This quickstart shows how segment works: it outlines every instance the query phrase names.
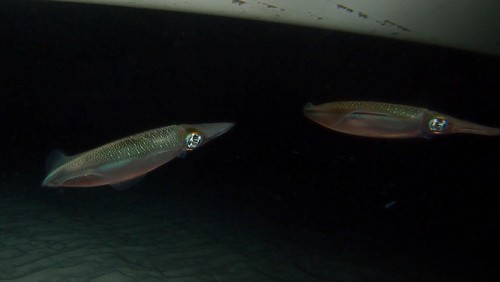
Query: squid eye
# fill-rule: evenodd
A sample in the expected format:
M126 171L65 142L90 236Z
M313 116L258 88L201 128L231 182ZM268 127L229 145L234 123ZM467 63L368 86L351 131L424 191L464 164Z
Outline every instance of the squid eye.
M203 139L202 135L201 135L197 132L190 132L186 137L186 143L188 150L192 150L196 148L202 143Z
M447 129L449 124L447 120L445 118L441 117L436 117L431 119L430 119L428 123L428 128L432 133L441 134L439 133L444 133Z

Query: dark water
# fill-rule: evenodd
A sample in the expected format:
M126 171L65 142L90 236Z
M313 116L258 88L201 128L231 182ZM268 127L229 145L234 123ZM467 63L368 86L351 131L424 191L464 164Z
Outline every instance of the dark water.
M45 157L52 148L63 148L70 154L78 153L115 139L148 129L172 124L229 121L238 123L233 130L204 148L157 170L146 178L147 188L136 187L123 193L137 197L137 204L168 197L164 184L173 182L177 193L209 194L211 198L258 213L285 229L318 232L326 236L347 230L364 238L377 249L404 253L437 273L449 275L463 281L494 281L498 274L500 195L498 138L474 136L446 136L429 140L374 140L333 133L304 119L301 111L304 103L340 100L375 100L425 107L486 125L499 126L498 95L500 91L500 58L451 49L315 29L178 13L99 6L16 1L6 1L0 5L1 112L0 131L1 174L4 179L17 175L28 175L40 183L43 178ZM99 203L102 196L122 198L113 191L81 190L45 190L36 185L27 185L22 188L0 187L0 193L7 197L16 193L51 203L66 197Z

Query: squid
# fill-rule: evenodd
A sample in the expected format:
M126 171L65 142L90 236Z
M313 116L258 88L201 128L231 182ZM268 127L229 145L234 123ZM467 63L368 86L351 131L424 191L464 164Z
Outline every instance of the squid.
M327 128L340 132L353 135L376 138L414 138L419 137L426 138L430 138L437 135L442 135L460 133L495 136L500 135L500 129L481 125L459 119L437 112L422 108L404 105L369 101L343 101L314 105L310 103L305 105L304 110L305 116L317 123Z
M225 133L233 127L233 123L225 122L221 123L189 124L173 125L154 129L126 137L74 156L67 156L56 150L48 159L49 173L43 181L42 186L57 187L91 187L109 185L118 190L126 189L140 180L144 175L175 158L198 148L213 139Z

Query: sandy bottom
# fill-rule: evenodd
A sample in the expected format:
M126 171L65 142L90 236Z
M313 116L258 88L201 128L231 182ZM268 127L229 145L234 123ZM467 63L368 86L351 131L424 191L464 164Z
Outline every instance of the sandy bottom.
M0 202L0 281L252 281L440 281L445 278L436 271L431 271L410 256L393 253L374 246L361 235L347 231L336 234L325 234L301 228L296 228L253 212L251 208L233 203L218 196L176 192L166 186L164 195L148 195L148 182L135 191L116 192L108 188L73 191L44 190L38 187L37 179L18 176L1 184L4 190Z

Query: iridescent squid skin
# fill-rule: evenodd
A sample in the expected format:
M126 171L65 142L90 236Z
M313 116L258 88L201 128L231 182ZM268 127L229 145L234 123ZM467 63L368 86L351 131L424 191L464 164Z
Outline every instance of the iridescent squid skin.
M65 156L58 151L49 158L49 173L41 185L52 187L89 187L109 185L116 189L121 190L128 188L146 174L151 171L175 158L200 147L228 131L235 124L225 122L223 123L188 124L173 125L150 130L126 137L74 156Z
M304 108L304 113L306 117L323 126L330 129L348 134L367 137L378 138L413 138L417 137L428 138L436 135L440 135L460 133L495 136L500 135L500 129L481 125L459 119L440 113L423 108L396 104L368 101L341 101L315 105L308 103Z

